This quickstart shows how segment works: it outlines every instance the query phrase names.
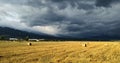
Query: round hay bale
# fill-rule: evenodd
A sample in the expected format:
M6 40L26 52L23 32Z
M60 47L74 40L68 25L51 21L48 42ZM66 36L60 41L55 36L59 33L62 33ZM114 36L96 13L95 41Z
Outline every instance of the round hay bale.
M32 44L33 43L28 43L28 46L31 46Z
M83 47L87 47L87 44L82 44Z

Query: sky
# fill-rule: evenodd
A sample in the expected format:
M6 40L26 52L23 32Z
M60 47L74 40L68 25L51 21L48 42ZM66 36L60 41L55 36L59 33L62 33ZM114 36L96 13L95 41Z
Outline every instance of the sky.
M56 36L60 36L64 37L65 36L77 38L91 37L94 36L104 36L104 35L113 37L118 36L120 37L120 0L0 0L0 26L4 27L8 27L20 30L22 30L30 32L45 34Z

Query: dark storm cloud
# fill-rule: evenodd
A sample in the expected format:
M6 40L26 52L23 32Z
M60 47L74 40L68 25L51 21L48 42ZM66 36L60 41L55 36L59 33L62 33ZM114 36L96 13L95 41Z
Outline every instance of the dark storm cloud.
M110 7L112 3L119 2L120 0L96 0L96 6L100 6L101 8L101 6L106 7Z
M23 0L9 0L0 0L0 6L1 4L0 11L0 26L5 26L23 30L28 30L42 32L48 34L59 36L64 36L81 37L97 36L102 35L119 35L120 27L119 28L120 20L119 22L120 18L119 12L120 10L120 4L115 2L117 2L120 0ZM109 8L106 8L110 6L113 6ZM117 4L114 4L115 3Z
M76 7L80 9L89 9L93 8L93 5L90 5L92 4L94 0L88 0L90 1L86 0L51 0L51 2L59 4L59 6L58 4L59 8L63 8L66 7L66 4L70 4L72 7ZM89 3L89 4L87 3L88 1ZM86 3L85 4L85 2L86 2Z

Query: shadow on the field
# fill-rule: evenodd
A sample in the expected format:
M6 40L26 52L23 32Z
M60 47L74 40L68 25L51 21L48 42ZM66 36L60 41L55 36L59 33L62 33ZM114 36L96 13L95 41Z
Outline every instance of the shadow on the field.
M3 56L0 56L1 59Z

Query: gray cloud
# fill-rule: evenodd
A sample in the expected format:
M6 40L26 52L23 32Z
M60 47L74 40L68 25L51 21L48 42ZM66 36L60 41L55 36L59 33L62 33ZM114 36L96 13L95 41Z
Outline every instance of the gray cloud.
M101 6L106 7L110 7L112 3L115 3L120 1L120 0L96 0L96 6L100 6L101 8Z
M120 3L112 4L112 2L117 2L117 0L103 0L105 1L101 0L48 0L23 0L25 1L19 0L10 0L12 1L5 0L1 0L0 3L1 3L0 12L0 26L5 26L14 28L22 30L31 31L35 31L53 35L59 36L63 36L82 37L94 36L105 35L116 35L120 36L119 34L118 34L120 30L119 31L120 26L119 28L120 21L119 23L120 17L119 13L120 9L119 4ZM111 6L113 7L108 7Z

